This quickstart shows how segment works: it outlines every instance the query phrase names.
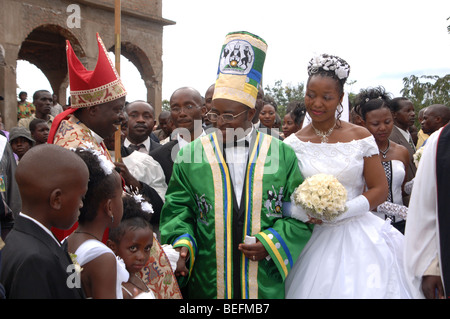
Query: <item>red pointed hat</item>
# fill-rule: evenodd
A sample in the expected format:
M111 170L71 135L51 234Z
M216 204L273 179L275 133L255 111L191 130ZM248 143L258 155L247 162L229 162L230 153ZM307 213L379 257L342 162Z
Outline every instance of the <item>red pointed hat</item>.
M95 69L92 71L87 70L82 64L77 57L71 46L69 41L66 41L66 49L69 77L70 85L71 107L56 116L51 126L48 138L48 143L52 143L60 122L80 108L103 104L121 98L127 94L118 74L108 55L105 47L98 33L97 38L99 55Z
M98 33L97 38L99 55L95 69L92 71L87 70L82 64L77 57L71 46L69 41L67 41L66 50L69 76L70 86L71 108L81 108L106 103L121 98L127 94L118 74L109 57L106 49Z

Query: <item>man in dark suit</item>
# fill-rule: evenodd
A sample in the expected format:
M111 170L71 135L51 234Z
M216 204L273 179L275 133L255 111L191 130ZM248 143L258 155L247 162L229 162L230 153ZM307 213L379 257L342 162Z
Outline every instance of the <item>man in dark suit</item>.
M172 134L172 140L168 142L157 149L149 153L161 166L164 172L167 185L168 186L172 173L173 164L180 148L202 135L205 134L202 125L202 119L206 109L203 105L203 100L201 95L196 89L188 87L184 87L176 90L172 95L170 99L171 117L176 128Z
M142 163L148 161L152 161L152 159L146 159L151 151L159 148L163 146L150 137L155 123L154 118L155 113L153 107L148 103L144 101L134 101L126 105L124 109L124 117L126 121L126 136L121 146L121 156L124 161L115 163L116 166L120 168L122 176L128 186L134 190L138 191L148 199L152 205L154 212L152 219L155 231L159 223L160 212L162 208L164 195L156 189L157 186L150 182L149 178L145 178L145 183L142 179L131 174L130 170L135 171L132 166L137 162ZM109 149L114 149L114 138L108 138L105 143ZM155 182L156 176L152 176L152 181ZM129 156L135 152L140 152L131 156ZM137 158L133 161L131 158ZM128 161L124 160L128 157Z
M406 147L410 155L410 160L409 167L406 168L407 177L407 181L413 180L417 169L413 159L413 156L416 151L414 143L408 129L412 125L414 125L415 117L414 107L411 101L406 98L401 97L392 99L389 105L393 114L394 120L394 126L391 133L389 139L396 143Z
M162 146L150 137L153 131L153 128L155 124L155 115L154 108L149 103L142 101L135 101L125 105L124 111L127 115L128 119L128 129L127 136L124 142L124 146L132 150L136 150L148 154L152 151Z
M86 193L89 174L86 164L75 153L56 145L44 144L31 148L22 159L16 170L16 179L19 187L22 200L22 211L16 219L14 227L5 240L5 247L2 251L0 282L4 285L7 298L14 299L36 298L41 299L77 299L84 297L81 287L81 282L75 267L68 253L52 233L50 228L68 229L72 227L77 220L83 197Z
M409 152L410 156L409 166L406 169L407 177L407 181L408 181L412 180L415 176L415 175L417 168L414 162L413 157L414 154L416 150L415 149L411 143L409 143L407 139L397 126L394 125L391 134L389 138L390 140L407 148L408 152Z

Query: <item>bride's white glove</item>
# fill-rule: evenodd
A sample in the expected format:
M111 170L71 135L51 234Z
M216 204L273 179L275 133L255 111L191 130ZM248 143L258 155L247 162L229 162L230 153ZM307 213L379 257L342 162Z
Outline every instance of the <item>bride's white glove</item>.
M364 195L360 195L346 202L347 211L334 219L333 222L338 221L343 219L360 215L370 210L370 205L368 200ZM304 208L299 205L295 205L291 195L291 203L283 203L283 216L294 218L301 221L305 223L313 221Z
M290 217L301 221L305 223L307 223L311 218L307 213L305 209L299 205L296 205L293 199L293 195L291 195L291 202L283 203L283 216Z
M346 202L347 211L339 216L333 221L337 221L348 218L363 214L364 213L370 211L370 206L369 202L365 196L364 195L360 195Z

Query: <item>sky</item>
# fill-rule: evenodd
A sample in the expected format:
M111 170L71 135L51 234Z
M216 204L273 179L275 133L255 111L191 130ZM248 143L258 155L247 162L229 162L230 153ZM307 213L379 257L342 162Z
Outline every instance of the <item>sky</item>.
M221 47L227 33L234 31L248 31L261 37L269 44L263 71L263 86L272 86L279 80L294 86L301 83L307 84L307 63L315 54L326 53L340 56L350 64L351 69L348 82L355 82L345 88L348 93L358 93L360 89L382 85L395 96L399 96L403 85L402 79L411 75L434 75L443 76L450 73L450 34L446 31L450 21L450 0L379 0L375 1L359 0L316 0L312 1L294 0L251 0L229 1L205 0L163 0L163 17L177 23L163 28L163 68L162 99L169 99L173 91L180 87L189 86L196 88L202 95L215 80ZM45 77L25 61L18 61L18 90L27 90L29 98L36 89L51 88ZM127 59L121 58L121 76L128 93L127 101L146 98L145 86L137 70ZM33 81L27 82L31 71Z

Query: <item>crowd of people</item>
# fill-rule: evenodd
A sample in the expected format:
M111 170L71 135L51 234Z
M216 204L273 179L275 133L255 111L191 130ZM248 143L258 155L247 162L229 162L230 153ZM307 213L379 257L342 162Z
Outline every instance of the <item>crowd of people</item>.
M267 46L263 39L248 32L232 32L227 35L220 56L217 80L202 92L189 86L176 89L170 97L170 110L161 112L157 119L154 107L146 101L126 101L126 83L122 83L97 35L99 54L96 72L84 69L67 41L67 57L71 90L71 105L63 107L57 103L57 96L45 90L36 91L30 104L25 91L19 94L17 127L0 132L1 160L1 190L0 293L4 298L183 299L308 299L377 299L448 298L450 288L449 209L450 107L445 105L427 105L417 114L411 101L403 97L394 97L381 86L361 90L351 106L343 105L345 83L350 73L350 64L340 57L324 54L312 58L306 66L308 77L304 101L291 101L282 120L274 102L265 98L261 81ZM312 204L299 201L301 184L323 174L334 176L345 189L345 208L332 217L313 215ZM317 183L313 192L314 200L319 203L330 186ZM419 130L414 125L417 115L420 123Z

